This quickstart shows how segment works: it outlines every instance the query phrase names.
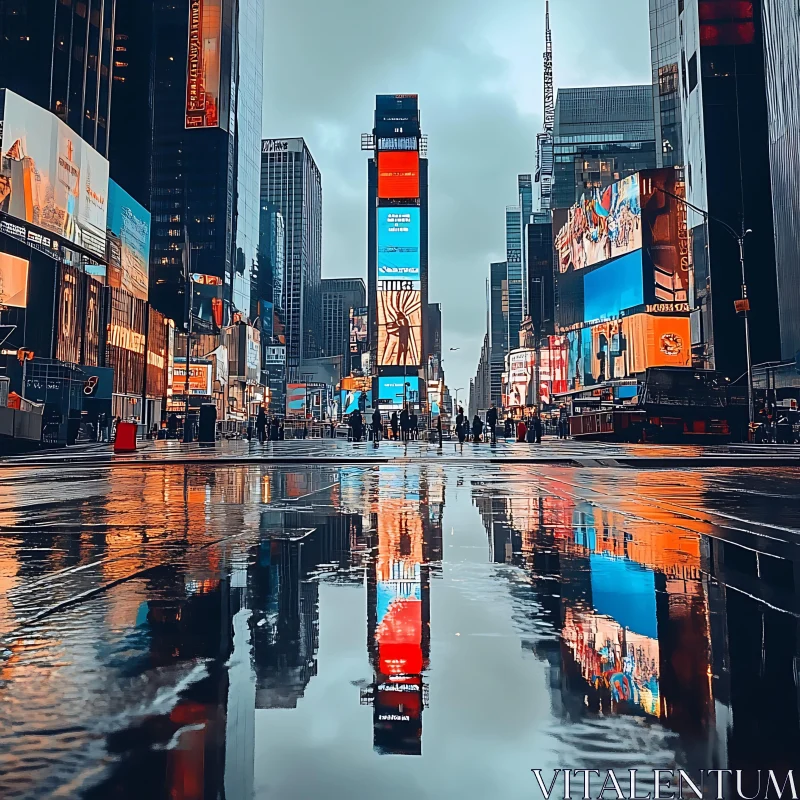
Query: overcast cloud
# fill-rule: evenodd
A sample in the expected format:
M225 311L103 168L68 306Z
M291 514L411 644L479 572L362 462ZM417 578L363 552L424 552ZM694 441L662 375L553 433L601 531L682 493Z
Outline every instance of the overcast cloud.
M485 327L485 285L489 262L504 259L504 206L516 203L516 175L534 171L534 142L542 121L541 55L544 44L544 0L266 0L264 137L304 136L323 176L323 277L366 276L366 154L360 150L360 133L371 131L376 93L419 93L423 131L429 136L430 184L430 301L442 304L446 379L451 388L467 387L475 371ZM551 0L556 87L625 84L650 82L648 6L646 0L615 0L599 6L596 0Z

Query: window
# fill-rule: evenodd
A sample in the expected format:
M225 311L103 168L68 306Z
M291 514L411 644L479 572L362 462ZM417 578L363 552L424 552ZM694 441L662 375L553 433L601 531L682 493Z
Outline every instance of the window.
M698 79L697 66L697 54L695 53L690 59L688 65L688 69L689 91L690 93L696 88Z

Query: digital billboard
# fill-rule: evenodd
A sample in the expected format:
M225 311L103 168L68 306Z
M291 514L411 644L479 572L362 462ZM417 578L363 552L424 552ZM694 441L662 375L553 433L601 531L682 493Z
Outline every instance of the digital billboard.
M422 313L421 292L417 290L395 290L377 292L378 312L378 366L417 366L421 363L422 343Z
M139 299L147 301L148 295L151 214L112 180L109 181L107 226L108 248L108 262L107 281L109 286L123 289Z
M378 212L378 281L399 280L421 281L421 274L420 250L421 246L420 209L416 207L379 207Z
M222 22L223 0L189 0L189 28L185 124L186 128L210 128L219 127L221 72Z
M582 196L580 201L568 211L566 221L556 235L555 245L559 255L559 272L564 273L570 268L580 270L642 248L642 221L640 201L639 174L634 174L604 189L595 189L590 194Z
M384 401L381 407L398 409L403 407L404 399L408 402L419 397L419 377L415 376L383 377L378 377L378 399Z
M287 416L306 416L307 392L307 388L306 384L287 384Z
M420 195L419 164L419 151L383 151L378 153L378 197L382 199L418 199Z
M363 410L372 407L372 391L365 392L361 390L341 390L341 406L342 414L348 415L359 409Z
M350 353L357 354L361 352L365 349L368 338L368 308L363 307L351 308L350 313Z
M608 262L596 269L588 272L583 276L584 286L584 322L592 322L620 317L624 311L642 306L644 302L642 251L639 250Z
M191 362L189 376L189 395L210 396L212 393L212 364L208 362L199 363ZM186 368L186 359L175 358L172 374L172 395L185 395Z
M21 258L0 252L0 306L5 306L23 308L27 308L29 262Z
M106 224L108 204L109 165L107 160L53 114L8 90L3 90L2 141L0 145L0 210L11 216L44 229L87 250L102 259L106 257Z

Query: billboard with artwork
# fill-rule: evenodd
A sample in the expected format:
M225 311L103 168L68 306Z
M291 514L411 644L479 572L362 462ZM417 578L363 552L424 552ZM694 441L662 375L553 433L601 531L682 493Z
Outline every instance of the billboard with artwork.
M109 205L107 221L108 253L107 281L110 286L124 289L138 299L148 301L150 237L151 217L150 213L117 184L112 179L109 183Z
M189 0L189 28L185 122L185 128L214 128L220 126L220 100L222 53L222 22L223 0Z
M53 114L8 90L1 90L0 95L0 111L2 122L2 141L0 145L0 211L55 234L66 242L77 245L105 260L109 178L109 162Z
M420 366L422 351L422 307L421 292L417 290L394 290L377 292L378 312L378 366Z
M0 306L27 308L29 262L21 258L0 252Z

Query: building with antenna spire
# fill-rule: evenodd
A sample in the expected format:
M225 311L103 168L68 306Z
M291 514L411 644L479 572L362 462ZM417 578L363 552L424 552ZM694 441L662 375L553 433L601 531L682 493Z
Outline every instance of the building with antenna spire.
M552 34L550 23L550 15L549 0L545 0L545 14L546 22L545 27L546 47L543 55L544 103L544 120L543 131L537 135L537 154L535 180L537 188L537 206L539 211L548 211L551 207L554 164L553 135L555 116L555 105Z

